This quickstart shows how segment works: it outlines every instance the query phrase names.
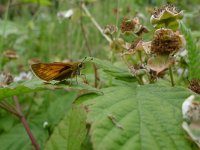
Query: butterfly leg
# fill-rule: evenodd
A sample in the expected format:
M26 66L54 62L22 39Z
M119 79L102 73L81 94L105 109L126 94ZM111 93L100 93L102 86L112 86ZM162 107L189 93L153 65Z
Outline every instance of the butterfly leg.
M84 83L89 84L86 78L86 75L85 74L81 74L82 79Z

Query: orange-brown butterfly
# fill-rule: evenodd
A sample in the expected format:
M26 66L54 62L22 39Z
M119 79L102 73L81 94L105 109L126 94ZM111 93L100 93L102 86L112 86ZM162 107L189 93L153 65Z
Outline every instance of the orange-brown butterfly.
M54 80L61 81L65 79L76 77L79 75L80 75L80 70L83 66L83 62L86 58L81 62L72 62L64 63L60 62L48 63L42 63L32 64L31 67L32 70L36 76L43 80L48 81Z

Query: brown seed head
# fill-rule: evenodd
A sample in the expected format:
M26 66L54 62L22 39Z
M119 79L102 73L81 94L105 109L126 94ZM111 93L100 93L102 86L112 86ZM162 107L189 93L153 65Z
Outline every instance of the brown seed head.
M151 52L157 54L172 54L180 50L184 45L184 41L183 36L176 32L174 32L170 29L159 29L155 31L153 39L151 45Z
M133 32L135 28L135 25L138 23L134 21L135 20L129 19L126 17L124 17L121 24L121 29L122 33L129 32Z
M190 81L189 89L190 89L195 92L195 93L200 94L200 80L196 79L192 79L194 80Z

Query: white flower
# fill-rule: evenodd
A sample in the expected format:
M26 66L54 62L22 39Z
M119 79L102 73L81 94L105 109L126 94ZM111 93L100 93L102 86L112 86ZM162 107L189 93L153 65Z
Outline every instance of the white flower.
M60 19L69 18L74 14L74 10L72 9L70 9L66 11L61 11L57 13L57 17Z
M31 80L33 76L31 72L30 71L28 72L21 72L19 75L19 76L14 77L14 82L17 82L23 80Z

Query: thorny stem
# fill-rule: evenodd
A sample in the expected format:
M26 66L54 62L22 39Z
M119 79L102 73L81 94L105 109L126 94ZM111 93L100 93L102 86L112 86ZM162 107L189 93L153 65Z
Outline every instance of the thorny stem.
M169 71L170 75L171 83L172 86L175 86L173 76L172 67L169 67Z
M36 141L36 140L31 131L26 119L25 118L22 112L21 107L18 100L17 96L14 96L13 98L15 102L16 106L16 110L18 114L17 116L19 117L22 123L23 124L26 131L32 143L32 144L35 148L35 150L40 150L40 148Z
M83 34L85 42L87 49L88 52L90 57L92 57L91 48L90 48L88 40L86 34L83 23L82 18L81 16L80 22L81 30ZM94 72L95 82L95 86L97 89L98 85L99 77L96 65L94 63L92 64L93 66Z
M89 17L92 22L100 32L102 35L103 36L104 36L106 40L110 43L112 42L111 38L105 34L104 34L103 30L94 18L91 14L83 2L81 5L81 6L84 11L88 17Z

